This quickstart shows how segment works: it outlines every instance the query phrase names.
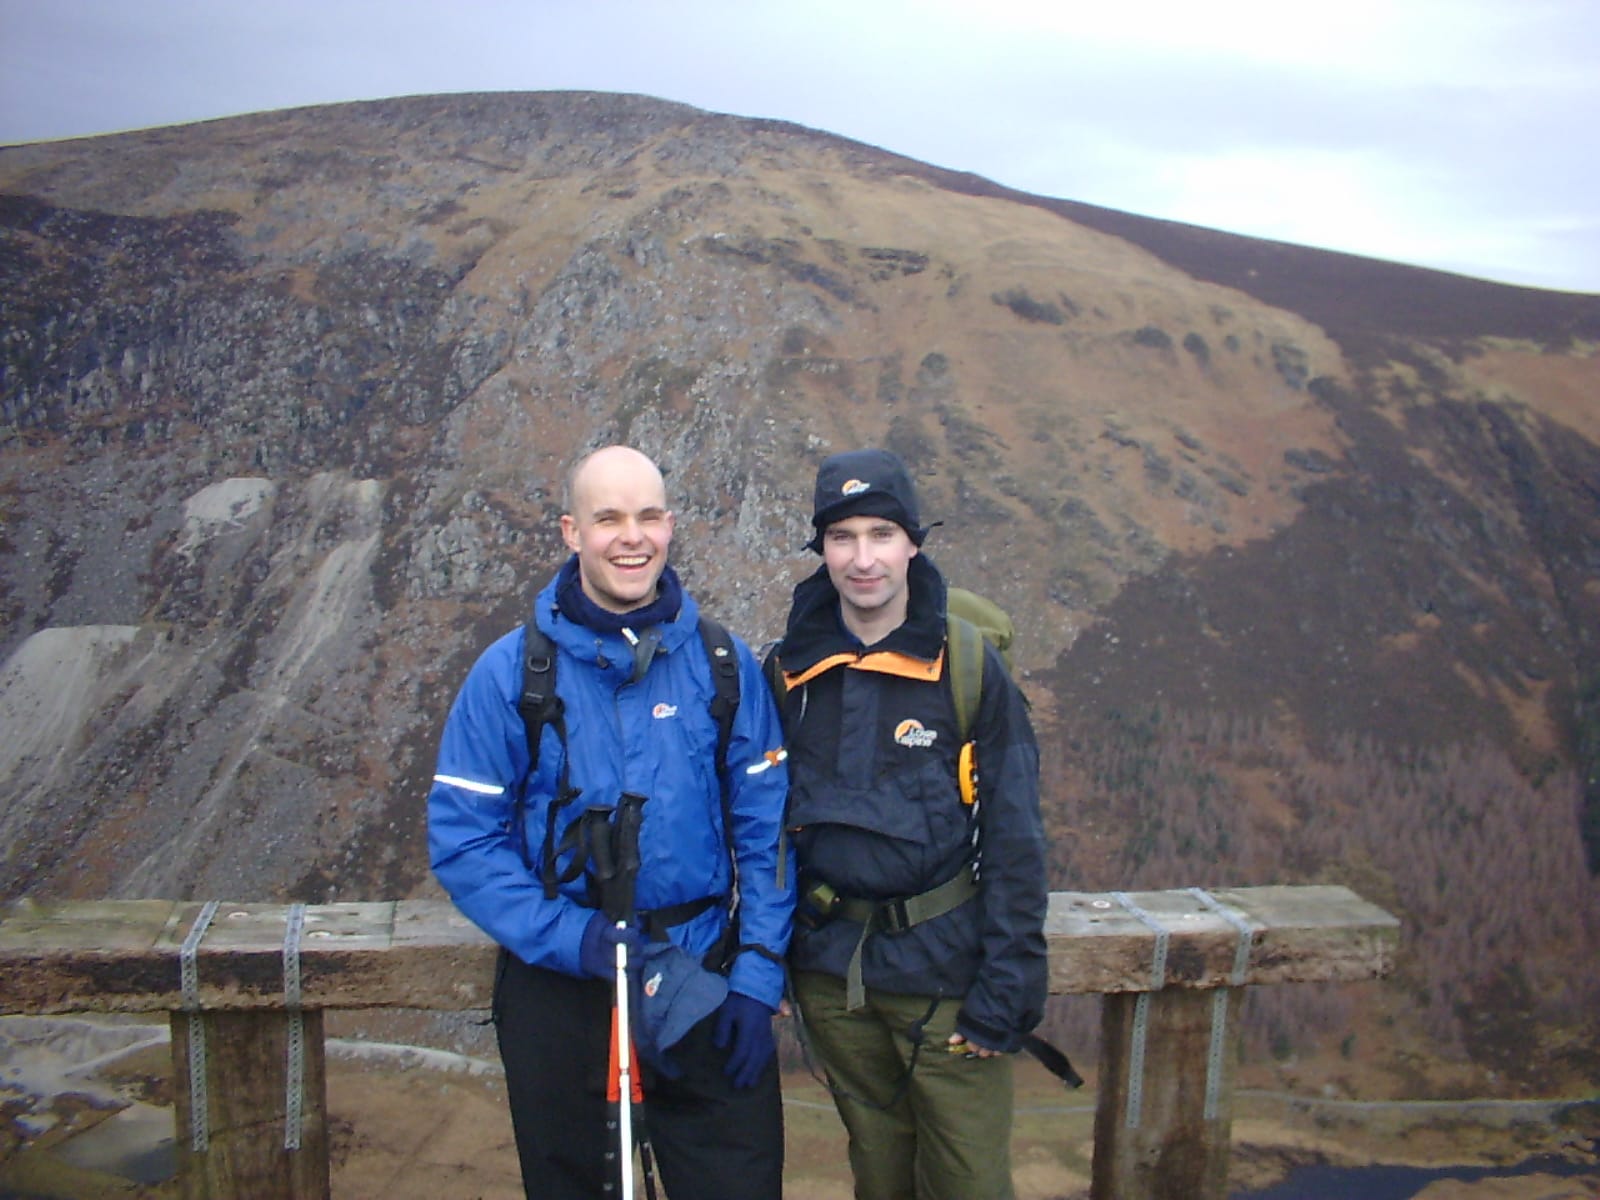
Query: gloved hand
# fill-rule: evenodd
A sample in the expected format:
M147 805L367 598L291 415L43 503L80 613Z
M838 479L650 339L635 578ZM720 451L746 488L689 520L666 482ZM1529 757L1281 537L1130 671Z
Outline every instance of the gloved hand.
M616 971L616 946L619 941L627 943L629 960L633 961L643 947L641 931L632 926L620 928L602 913L597 911L590 918L584 930L580 944L579 967L586 977L613 979Z
M718 1011L713 1043L718 1049L729 1048L728 1058L724 1069L736 1088L747 1089L754 1085L775 1053L775 1042L772 1027L773 1010L759 1001L738 992L730 991Z

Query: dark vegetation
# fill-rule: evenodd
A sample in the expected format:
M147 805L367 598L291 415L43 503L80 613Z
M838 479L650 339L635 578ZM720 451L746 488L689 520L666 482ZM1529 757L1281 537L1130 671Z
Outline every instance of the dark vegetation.
M1583 789L1570 771L1531 781L1497 749L1480 743L1398 753L1368 738L1342 737L1316 755L1262 720L1151 707L1073 721L1052 729L1047 756L1053 889L1123 890L1303 883L1341 883L1402 917L1402 948L1395 980L1410 1018L1445 1059L1469 1057L1516 1084L1537 1089L1570 1069L1600 1071L1600 1061L1572 1061L1573 1047L1595 1039L1600 987L1571 966L1600 956L1600 882L1589 874L1575 829ZM1342 990L1279 988L1254 993L1245 1049L1257 1057L1344 1046L1356 1037L1359 998ZM1080 1040L1093 1031L1075 1023L1064 1036Z

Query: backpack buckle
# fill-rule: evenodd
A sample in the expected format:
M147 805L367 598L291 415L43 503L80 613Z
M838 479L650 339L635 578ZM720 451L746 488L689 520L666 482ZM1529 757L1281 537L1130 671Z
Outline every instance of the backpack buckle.
M877 911L877 926L881 931L891 934L903 933L911 928L914 923L908 910L906 900L902 898L886 902L880 905Z

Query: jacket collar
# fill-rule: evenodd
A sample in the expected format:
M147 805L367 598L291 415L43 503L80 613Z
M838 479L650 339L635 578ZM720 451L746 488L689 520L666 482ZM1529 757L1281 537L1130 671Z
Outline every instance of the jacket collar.
M539 593L535 601L535 614L538 626L562 650L584 663L598 666L603 663L630 672L635 648L622 632L593 629L569 617L561 608L559 599L568 568L575 569L570 561ZM697 606L687 591L681 591L677 614L671 619L652 626L632 629L636 637L642 637L652 630L659 634L661 650L669 653L677 650L697 633L699 618Z
M804 673L830 657L863 655L867 649L846 629L841 618L839 598L824 565L795 588L786 632L777 652L785 673ZM911 560L907 574L908 604L906 620L870 649L875 654L881 652L906 656L931 663L940 659L945 641L946 584L940 571L924 552Z

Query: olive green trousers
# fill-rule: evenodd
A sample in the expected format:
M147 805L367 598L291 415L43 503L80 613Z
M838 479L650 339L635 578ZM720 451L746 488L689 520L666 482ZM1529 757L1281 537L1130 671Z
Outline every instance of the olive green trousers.
M892 994L868 989L865 1008L847 1012L845 980L821 973L797 972L793 982L807 1039L833 1084L835 1104L847 1131L856 1200L1013 1200L1010 1147L1014 1100L1012 1055L978 1058L948 1051L947 1045L960 1005L959 999L942 1000L929 1011L933 998ZM922 1048L913 1061L912 1029L921 1022Z

